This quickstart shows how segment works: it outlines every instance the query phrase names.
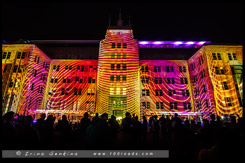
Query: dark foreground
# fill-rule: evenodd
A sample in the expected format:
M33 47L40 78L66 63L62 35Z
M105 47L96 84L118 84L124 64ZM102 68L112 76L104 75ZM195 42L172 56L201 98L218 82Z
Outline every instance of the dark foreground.
M171 160L172 159L205 160L216 159L241 159L244 152L243 143L244 145L244 139L243 118L238 119L238 122L231 117L230 119L222 120L218 117L212 118L210 122L207 120L203 120L203 124L187 120L183 122L177 115L171 119L168 117L151 117L148 123L145 118L141 123L137 117L128 116L122 120L122 125L119 125L114 116L108 120L108 115L97 116L90 119L87 114L82 118L80 123L72 124L63 116L61 120L56 124L52 115L38 119L34 124L31 116L20 116L16 119L13 118L14 114L10 112L3 116L2 131L3 136L2 141L2 145L3 149L31 150L31 149L68 150L66 149L75 150L73 149L82 150L97 149L104 150L108 149L113 150L154 150L158 149L165 150L169 150Z

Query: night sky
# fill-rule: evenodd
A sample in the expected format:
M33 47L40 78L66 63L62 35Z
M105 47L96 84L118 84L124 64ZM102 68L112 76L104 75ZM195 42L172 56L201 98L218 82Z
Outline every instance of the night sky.
M242 43L242 3L183 3L112 3L81 3L80 2L38 2L4 2L2 5L2 40L15 41L20 39L37 40L70 40L74 39L81 40L99 40L104 38L106 30L108 26L109 18L111 14L111 24L116 26L116 22L120 7L122 11L122 18L127 26L129 15L135 38L139 40L158 40L205 41L211 41L214 43Z

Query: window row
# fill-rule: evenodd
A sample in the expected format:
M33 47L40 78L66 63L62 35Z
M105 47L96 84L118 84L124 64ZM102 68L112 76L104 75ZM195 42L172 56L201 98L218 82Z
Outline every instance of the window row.
M196 107L199 109L201 109L201 102L199 101L196 102ZM209 100L207 98L204 103L206 107L209 107Z
M121 45L123 45L123 48L127 48L127 43L122 43L124 44L118 43L112 43L112 46L110 47L115 48L121 48ZM116 47L116 45L117 45L117 46Z
M221 55L221 53L212 53L212 56L213 60L222 60ZM231 60L237 60L236 54L234 53L228 53L228 59Z
M10 59L11 55L11 52L3 52L2 59Z
M116 78L116 82L121 82L121 76L119 75L113 76L115 75L111 75L110 78L110 82L114 82L115 76ZM126 82L126 76L122 76L122 82Z
M127 58L127 54L125 53L111 53L111 59L126 59Z
M199 88L194 88L194 95L196 96L200 95L200 93ZM202 88L204 94L205 93L207 92L206 85L202 85L201 90Z
M61 95L69 95L69 88L62 88L61 91ZM81 89L75 88L74 91L73 95L81 95L82 93L82 89L80 88ZM93 89L89 88L88 90L87 88L87 95L95 95L95 89ZM50 92L50 94L52 93L56 93L54 92Z
M178 105L177 104L179 103L175 102L169 102L169 105L170 109L178 109ZM156 109L164 109L164 102L156 102ZM145 109L150 109L150 102L142 102L142 107ZM183 102L183 105L184 109L191 109L191 103L189 102Z
M81 71L82 72L96 72L97 70L97 65L78 65L77 64L76 69ZM60 65L53 65L53 70L59 71L60 69ZM73 70L73 66L71 65L66 65L65 68L65 70Z
M128 89L124 88L110 88L110 90L109 94L112 95L126 95L126 90Z
M88 77L88 80L87 77L74 77L76 78L72 77L73 78L75 79L75 83L79 83L77 82L82 83L87 83L85 82L91 83L95 83L96 82L96 78ZM71 82L71 77L66 77L66 79L64 76L63 81L63 83L71 83L72 81ZM53 83L57 83L58 82L58 78L56 76L55 78L53 77L52 76L50 82Z
M174 72L174 66L164 66L165 69L163 69L167 72ZM149 72L149 66L141 66L141 72ZM161 72L162 71L161 67L163 66L154 66L154 72ZM179 66L179 72L186 72L187 71L186 66Z
M163 90L159 89L155 89L155 95L158 96L163 96ZM150 94L149 93L149 89L142 89L142 96L149 96ZM174 90L169 89L171 90L168 90L168 94L169 96L176 95L176 90L172 89ZM189 90L182 90L182 96L190 96L190 94Z
M121 64L116 64L116 70L121 70ZM122 70L127 70L127 65L126 64L122 64ZM115 64L111 64L111 70L115 70Z

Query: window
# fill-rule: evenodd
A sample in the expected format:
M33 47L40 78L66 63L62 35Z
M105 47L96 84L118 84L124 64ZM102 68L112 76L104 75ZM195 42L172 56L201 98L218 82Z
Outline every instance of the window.
M111 75L110 78L110 82L114 82L114 75Z
M92 77L89 77L88 79L88 83L91 83L92 81Z
M154 72L157 72L157 66L154 66Z
M81 66L81 70L83 73L84 69L84 65Z
M170 102L170 109L173 109L173 102Z
M156 89L155 92L156 96L159 96L158 91L158 89Z
M228 56L229 60L233 60L232 59L231 53L228 53Z
M195 70L195 63L191 64L192 68L192 71Z
M66 83L66 78L63 78L63 83Z
M167 78L167 84L171 84L170 78Z
M146 108L146 103L144 102L142 102L142 107L145 108Z
M123 43L123 48L127 48L127 43Z
M172 93L176 95L176 90L172 90L174 92Z
M179 66L179 72L182 72L182 66Z
M17 52L17 57L15 58L20 59L21 55L21 52Z
M206 106L207 107L209 107L209 103L207 99L205 100Z
M172 65L170 68L171 72L174 72L174 69Z
M172 78L172 84L175 84L175 80L176 79Z
M228 82L223 82L224 89L227 90L229 89L227 83Z
M149 96L149 89L146 89L146 96Z
M190 95L189 90L186 90L186 96L189 96Z
M8 52L7 55L7 59L10 59L11 53L12 52Z
M58 79L56 76L55 81L56 84L58 80Z
M186 66L183 66L183 72L186 72Z
M120 82L120 75L117 75L116 78L116 82Z
M26 54L26 52L23 52L21 58L22 59L24 59Z
M34 83L32 83L31 88L32 91L34 88Z
M146 77L146 83L149 84L149 77Z
M159 102L156 102L156 109L159 109Z
M77 95L77 88L75 88L74 91L74 95Z
M68 66L65 66L65 70L69 69L68 68Z
M183 104L185 111L187 108L186 102L185 101Z
M160 102L160 105L161 109L164 109L164 103L162 102Z
M79 81L79 77L76 77L76 82Z
M145 93L145 89L142 89L142 96L143 96L147 95Z
M166 72L170 72L169 67L170 66L166 66Z
M123 88L122 91L122 95L126 95L126 88Z
M18 66L19 65L15 65L13 71L13 72L17 72Z
M181 84L184 84L184 79L183 78L179 78L181 79Z
M225 72L223 68L220 68L220 70L221 74L225 74Z
M120 95L120 88L116 88L116 95Z
M7 54L7 52L3 52L2 60L3 59L5 59Z
M206 90L206 86L205 85L201 86L203 87L203 91L205 94Z
M120 64L117 64L117 70L120 70Z
M66 88L66 93L64 94L68 95L69 89L70 88Z
M177 102L174 102L174 108L177 109Z
M217 75L220 74L219 71L219 67L215 67L215 71Z
M117 48L121 48L121 43L117 43Z
M161 66L158 66L158 72L161 72Z
M201 59L199 56L198 61L199 61L199 65L201 65L202 64Z
M182 96L185 96L185 90L182 90Z
M231 97L226 97L226 101L228 106L232 106L231 99Z
M219 53L217 53L218 60L223 60L221 58L221 54Z
M143 77L141 77L141 81L143 85L145 82L145 78Z
M111 64L111 70L114 70L114 64Z
M234 52L233 54L233 59L236 60L237 60L236 54Z
M147 109L150 109L150 102L147 102Z
M113 95L114 93L114 88L110 88L110 95Z
M160 96L163 96L163 91L162 90L158 90L160 91Z
M90 87L87 91L87 95L90 95L91 94L91 90Z
M56 71L59 71L60 67L60 65L58 65Z
M122 78L123 82L126 82L126 76L123 76Z
M69 70L73 69L72 68L72 66L69 66Z
M184 78L185 82L185 84L188 84L188 82L187 78Z
M117 53L117 59L121 59L121 53Z
M145 66L145 72L148 72L148 66Z
M191 109L191 104L192 103L188 102L188 109Z
M83 79L81 78L79 82L79 83L83 83Z
M82 89L79 89L78 95L82 95L81 94Z
M162 78L159 78L159 84L162 84Z
M115 48L115 43L112 43L112 48Z
M155 84L158 84L158 79L159 78L155 77Z
M125 53L123 53L123 59L126 59L127 58L127 54Z
M123 64L123 70L126 70L126 64Z
M141 72L144 72L144 66L141 66Z
M172 96L172 90L168 90L169 94L169 96Z
M92 82L93 83L95 83L95 79L93 77Z
M115 59L115 53L111 53L111 59Z
M212 53L213 59L213 60L217 60L217 58L216 53Z

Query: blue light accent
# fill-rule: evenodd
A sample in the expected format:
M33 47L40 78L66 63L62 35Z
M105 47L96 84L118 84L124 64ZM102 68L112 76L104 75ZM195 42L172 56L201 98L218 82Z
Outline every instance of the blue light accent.
M28 43L30 43L30 40L27 40Z

